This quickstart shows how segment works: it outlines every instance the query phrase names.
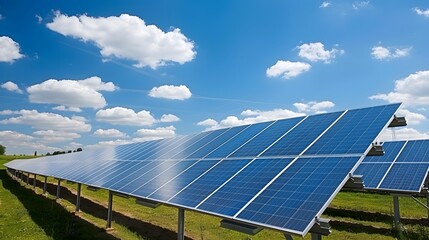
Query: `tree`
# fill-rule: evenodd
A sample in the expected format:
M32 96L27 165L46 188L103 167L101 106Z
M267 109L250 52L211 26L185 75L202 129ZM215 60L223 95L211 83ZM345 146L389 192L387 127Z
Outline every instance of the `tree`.
M77 151L78 152L82 151L82 148L77 148L76 152Z
M5 155L6 149L6 147L2 145L0 145L0 155Z

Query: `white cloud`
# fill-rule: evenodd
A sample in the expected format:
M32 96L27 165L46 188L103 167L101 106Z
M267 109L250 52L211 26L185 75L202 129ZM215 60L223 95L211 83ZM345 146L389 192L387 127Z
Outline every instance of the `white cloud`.
M16 92L22 94L23 92L18 86L18 85L13 82L9 81L1 85L1 88L3 88L9 91Z
M106 141L101 141L96 144L91 145L87 145L86 148L97 148L101 147L112 146L128 144L133 143L133 141L132 140L116 139L118 140Z
M419 15L421 15L425 17L429 17L429 9L423 10L417 7L413 9L415 10L414 11Z
M13 131L0 131L0 144L6 146L6 154L32 154L37 150L39 154L48 152L53 151L61 150L61 149L44 145L37 142L34 137L28 135Z
M191 90L190 92L189 88L184 85L177 86L171 85L162 85L164 86L156 87L152 88L150 92L149 91L149 96L157 98L163 98L177 100L184 100L190 98L192 95Z
M19 44L10 38L6 36L1 36L0 39L0 62L7 62L12 63L16 60L24 57L25 56L20 53L20 48Z
M61 111L78 112L80 112L83 111L79 108L75 107L69 107L61 105L59 106L54 107L51 109Z
M78 134L77 133L60 131L48 130L40 130L35 132L34 131L33 135L38 137L42 139L44 142L55 143L69 141L82 137Z
M377 141L382 142L386 141L401 140L422 139L428 139L429 137L429 133L423 133L413 128L410 128L406 127L404 128L395 129L390 128L386 128L381 134L377 140Z
M269 77L276 77L281 76L285 79L289 79L293 77L295 77L309 70L310 70L311 66L310 64L302 62L294 62L279 60L277 63L266 70L266 75Z
M297 109L299 112L314 113L325 113L327 109L333 108L335 105L333 102L329 101L323 101L319 102L313 101L311 101L306 103L298 102L293 104Z
M160 120L160 122L164 122L166 123L171 122L175 122L180 121L180 118L175 115L171 114L163 114Z
M92 43L98 47L102 56L106 59L113 57L130 60L137 62L134 66L139 67L149 66L154 69L170 62L176 62L182 64L193 60L196 54L194 50L194 43L181 33L180 29L176 28L168 32L163 31L154 25L147 25L143 20L136 16L131 16L127 14L121 14L118 18L117 16L103 17L91 17L86 15L76 16L67 16L57 11L55 17L52 22L47 24L48 28L65 36L69 36L83 41Z
M321 8L326 8L330 6L332 4L329 2L326 1L322 2L322 4L318 7Z
M50 79L38 84L33 85L27 88L27 92L30 94L29 97L30 102L35 103L39 103L56 104L61 105L54 110L71 111L80 111L80 108L89 108L98 109L106 106L106 101L102 94L97 91L113 91L118 88L111 82L106 83L102 82L101 78L95 76L82 80L60 80Z
M96 113L96 117L97 121L101 121L110 123L116 125L121 125L142 126L148 126L154 124L156 120L149 111L143 110L137 113L131 109L120 107L116 107L107 109L101 110Z
M416 125L426 120L426 117L423 115L419 113L412 112L406 109L401 108L397 113L396 115L401 117L405 117L406 120L408 125Z
M411 47L405 48L399 49L401 48L396 48L388 47L388 48L380 46L374 46L371 53L372 57L378 60L389 60L395 58L399 58L403 57L408 56L412 48Z
M128 136L124 133L116 129L105 129L107 130L101 129L97 129L94 133L95 136L105 138L123 138Z
M39 15L36 14L35 17L36 18L38 23L41 24L43 20L43 18Z
M63 131L68 132L87 132L91 130L91 125L86 123L85 119L81 117L74 117L70 118L57 114L44 112L40 113L36 110L20 110L18 114L21 116L6 119L0 121L0 124L20 124L27 125L31 126L36 129L49 130Z
M354 1L352 5L353 9L357 10L368 7L370 3L370 1Z
M370 99L378 99L387 101L392 103L397 102L403 102L405 106L429 106L429 71L418 71L417 73L411 74L405 78L400 80L395 80L395 86L394 91L386 94L379 94L371 96Z
M158 139L174 137L176 128L173 126L169 126L167 127L160 127L153 129L141 129L137 130L135 134L139 136L139 138L135 138L134 141L145 141Z
M334 48L330 50L326 50L324 49L324 45L320 42L314 42L316 43L301 44L303 45L296 47L300 50L299 51L298 55L303 58L313 62L323 61L325 63L330 63L332 59L334 59L337 55L342 54L344 54L344 50L336 49Z
M256 110L251 110L249 109L242 112L241 114L244 118L241 119L235 116L229 116L219 122L212 119L208 119L198 122L197 125L203 126L207 127L206 130L212 130L214 129L230 127L267 121L294 117L306 115L303 113L296 112L286 109L275 109L266 111Z
M8 115L19 114L19 111L6 110L2 110L1 112L0 110L0 115Z

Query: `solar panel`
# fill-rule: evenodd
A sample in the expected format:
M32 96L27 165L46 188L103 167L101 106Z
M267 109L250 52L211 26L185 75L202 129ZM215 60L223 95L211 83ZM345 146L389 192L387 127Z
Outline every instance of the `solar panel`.
M364 184L366 189L371 189L387 191L402 192L412 192L417 193L421 192L425 180L429 170L429 140L411 140L407 141L402 141L386 142L382 144L385 151L384 156L367 156L360 165L355 172L355 174L364 176L363 177Z
M180 207L296 234L305 235L348 179L349 174L355 169L383 128L389 124L400 104L390 105L267 122L210 131L189 136L109 147L101 150L87 150L79 153L6 163L6 167L43 175L47 175L106 189L133 196Z

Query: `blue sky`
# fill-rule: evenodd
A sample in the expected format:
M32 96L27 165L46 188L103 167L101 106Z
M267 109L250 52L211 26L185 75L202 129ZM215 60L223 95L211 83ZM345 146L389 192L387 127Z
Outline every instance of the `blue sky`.
M429 114L429 3L420 1L284 1L93 1L76 1L68 5L66 1L46 1L37 4L32 1L0 1L0 144L5 145L8 153L40 153L124 143L196 133L204 130L287 117L379 105L394 102L404 102L400 114L408 118L409 126L395 131L396 139L429 138L428 118ZM380 140L391 140L393 135L390 131L385 131Z

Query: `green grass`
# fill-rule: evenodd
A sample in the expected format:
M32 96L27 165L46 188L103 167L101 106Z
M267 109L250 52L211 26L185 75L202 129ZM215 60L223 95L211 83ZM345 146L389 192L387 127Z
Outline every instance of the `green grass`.
M87 239L176 239L177 221L177 208L166 206L161 206L155 209L148 208L135 204L135 199L114 196L113 207L113 230L107 232L103 230L106 224L108 191L104 190L93 192L82 186L82 211L77 216L73 215L77 184L62 182L63 187L60 201L53 200L57 180L48 177L50 187L48 196L42 196L40 187L44 178L38 177L39 183L36 193L29 187L25 188L8 177L4 170L0 170L0 239L70 239L74 238ZM400 235L394 235L391 230L392 214L392 199L390 195L352 192L340 192L323 216L332 219L333 232L327 239L374 239L378 240L393 239L398 236L402 239L428 239L429 233L429 228L420 224L418 219L427 217L427 211L409 198L400 198L401 213L404 218L417 219L413 222L405 225L407 230ZM270 230L264 230L254 236L247 235L233 231L220 228L220 218L186 210L185 223L186 236L192 239L285 239L281 232ZM0 156L0 165L9 160ZM311 239L308 234L304 239Z

